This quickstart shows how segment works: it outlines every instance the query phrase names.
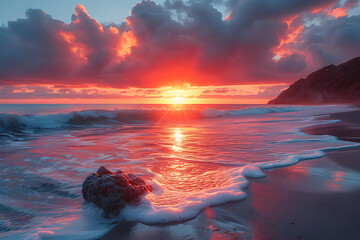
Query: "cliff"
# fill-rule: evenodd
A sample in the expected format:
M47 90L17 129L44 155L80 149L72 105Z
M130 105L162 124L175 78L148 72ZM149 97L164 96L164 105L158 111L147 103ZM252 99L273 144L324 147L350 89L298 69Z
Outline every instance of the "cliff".
M332 65L327 66L312 73L305 79L300 79L291 85L276 98L268 102L268 104L324 104L347 103L360 103L360 56L349 61L339 65L338 66Z

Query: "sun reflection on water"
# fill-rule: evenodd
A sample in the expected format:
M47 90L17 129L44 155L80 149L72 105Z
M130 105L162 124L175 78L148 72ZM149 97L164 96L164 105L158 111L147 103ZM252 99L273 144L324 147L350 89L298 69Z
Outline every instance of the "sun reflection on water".
M198 145L193 144L194 137L200 129L185 126L177 127L170 126L165 132L168 134L163 134L163 146L166 146L170 151L157 158L158 164L152 166L150 171L156 174L155 182L161 186L162 190L161 195L153 194L146 195L146 198L152 203L154 207L161 206L174 206L183 202L189 197L195 195L200 196L199 194L203 193L211 189L216 189L231 183L231 178L219 173L225 173L227 167L211 162L194 161L195 157L202 154ZM206 140L201 138L195 138L199 143Z
M182 147L182 143L184 136L182 133L182 130L179 128L175 128L173 132L172 136L174 140L174 142L172 146L172 150L176 152L181 152L183 150Z

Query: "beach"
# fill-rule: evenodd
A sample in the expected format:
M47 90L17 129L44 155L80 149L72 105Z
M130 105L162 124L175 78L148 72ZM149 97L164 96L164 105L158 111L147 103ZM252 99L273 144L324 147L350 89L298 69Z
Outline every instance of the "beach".
M219 239L274 240L347 240L360 239L360 0L284 1L280 0L180 0L22 1L0 1L0 53L0 240L215 240Z
M304 106L240 105L187 105L180 109L164 105L29 105L25 106L2 106L0 118L0 159L2 163L0 174L0 209L4 214L0 216L0 231L4 239L203 239L350 239L358 237L357 224L360 176L358 163L359 143L342 140L357 139L358 121L356 107L345 105ZM120 170L128 175L133 174L152 186L152 191L126 204L118 216L111 218L105 216L101 207L83 199L83 180L102 166L113 172Z
M336 240L343 239L360 239L360 222L358 218L360 211L358 205L360 201L360 149L350 149L327 152L325 157L303 161L291 166L273 169L265 172L265 178L251 180L246 190L247 198L242 200L205 208L196 218L186 222L160 225L152 225L121 223L117 225L100 239L253 239L332 239ZM325 117L326 119L343 120L340 122L315 126L301 130L307 134L320 135L332 135L342 140L359 141L359 124L360 110L342 113L338 113Z

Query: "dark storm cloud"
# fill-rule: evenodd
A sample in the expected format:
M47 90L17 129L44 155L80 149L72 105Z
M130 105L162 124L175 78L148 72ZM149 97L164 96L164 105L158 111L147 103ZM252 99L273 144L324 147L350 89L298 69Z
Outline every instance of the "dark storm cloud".
M168 85L180 85L184 82L190 82L194 85L219 85L290 82L324 64L338 63L360 54L360 27L359 16L336 17L348 9L356 6L358 1L346 1L344 5L338 0L248 0L236 1L166 0L163 6L150 1L143 1L134 6L126 22L118 26L102 25L88 15L84 7L77 5L70 25L54 19L39 9L29 9L26 14L26 19L20 19L8 23L8 26L0 28L0 85L31 84L87 85L122 87L156 87ZM224 4L231 13L227 19L213 4ZM314 20L316 24L306 25L308 19ZM278 53L279 59L273 60Z
M68 72L72 69L71 60L69 57L68 50L65 42L58 38L58 33L66 26L63 22L55 20L38 9L29 9L26 13L26 18L8 22L8 27L0 27L0 46L1 50L0 61L0 75L1 79L19 76L27 78L44 76L52 78L60 78L64 77L66 72Z
M294 72L299 72L305 69L306 67L306 65L305 56L301 54L295 53L292 54L283 56L277 63L278 69L282 72L286 73L289 72L289 73Z
M305 42L300 47L305 50L308 51L312 59L320 65L338 64L352 58L360 55L360 15L357 16L345 17L329 20L318 25L312 25L308 27L305 27L302 40Z

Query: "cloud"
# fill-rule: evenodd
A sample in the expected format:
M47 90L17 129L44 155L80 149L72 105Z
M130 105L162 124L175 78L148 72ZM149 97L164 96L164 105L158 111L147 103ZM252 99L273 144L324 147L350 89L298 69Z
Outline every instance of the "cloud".
M57 88L53 86L4 86L0 88L0 100L8 99L6 100L13 99L123 99L146 98L163 98L162 92L158 90L154 89L131 89L127 90L113 89L91 88Z
M99 23L88 14L82 5L77 5L69 25L55 19L38 9L29 9L26 13L26 18L10 21L6 27L0 27L0 85L39 84L47 84L67 86L92 86L121 88L140 87L183 86L187 81L195 85L225 85L279 83L290 83L325 64L338 63L360 55L360 15L348 16L347 11L357 6L360 1L318 0L245 0L241 1L223 0L210 1L196 0L183 1L179 0L167 0L162 6L152 1L142 1L135 5L124 23L108 25ZM214 4L226 6L231 13L226 19Z
M274 97L276 97L280 94L282 90L286 89L289 86L287 85L275 85L273 86L267 86L259 87L261 91L260 91L256 94L255 94L256 96L268 99L270 99Z
M308 26L304 29L301 48L308 52L309 55L316 65L321 65L338 64L360 55L360 15L348 17L347 16L329 20L320 24Z
M62 31L65 26L63 22L52 19L51 16L47 15L42 11L38 9L29 9L26 13L26 19L20 19L16 21L10 21L7 27L0 27L0 44L1 48L0 65L0 77L3 83L9 79L19 77L28 79L45 77L53 79L62 78L66 77L67 72L73 71L72 58L66 42L61 39L58 34Z
M229 92L229 88L224 88L226 87L222 88L217 88L212 91L215 93L225 93Z
M202 92L195 97L198 98L208 98L231 99L270 99L275 97L279 95L282 90L286 89L289 85L283 85L278 85L251 85L245 86L234 88L229 88L225 87L221 88L216 88L212 90L208 89Z
M302 54L294 53L290 54L291 55L286 54L277 62L277 66L279 70L280 71L286 73L296 72L300 72L305 69L307 65L306 62L305 56Z
M126 100L141 99L155 100L159 101L179 97L189 99L199 98L214 99L269 99L278 96L281 91L287 87L287 85L255 85L217 86L219 87L212 86L186 87L181 90L169 87L159 88L130 88L126 89L90 87L86 88L80 87L71 87L56 85L19 85L17 86L4 86L0 87L0 100L3 102L8 102L14 100L23 100L27 99L38 100L50 100L48 99L57 100L66 100L71 103L69 100L74 99L74 101L83 100L87 100L85 101L100 99L104 100L118 100L122 99Z

